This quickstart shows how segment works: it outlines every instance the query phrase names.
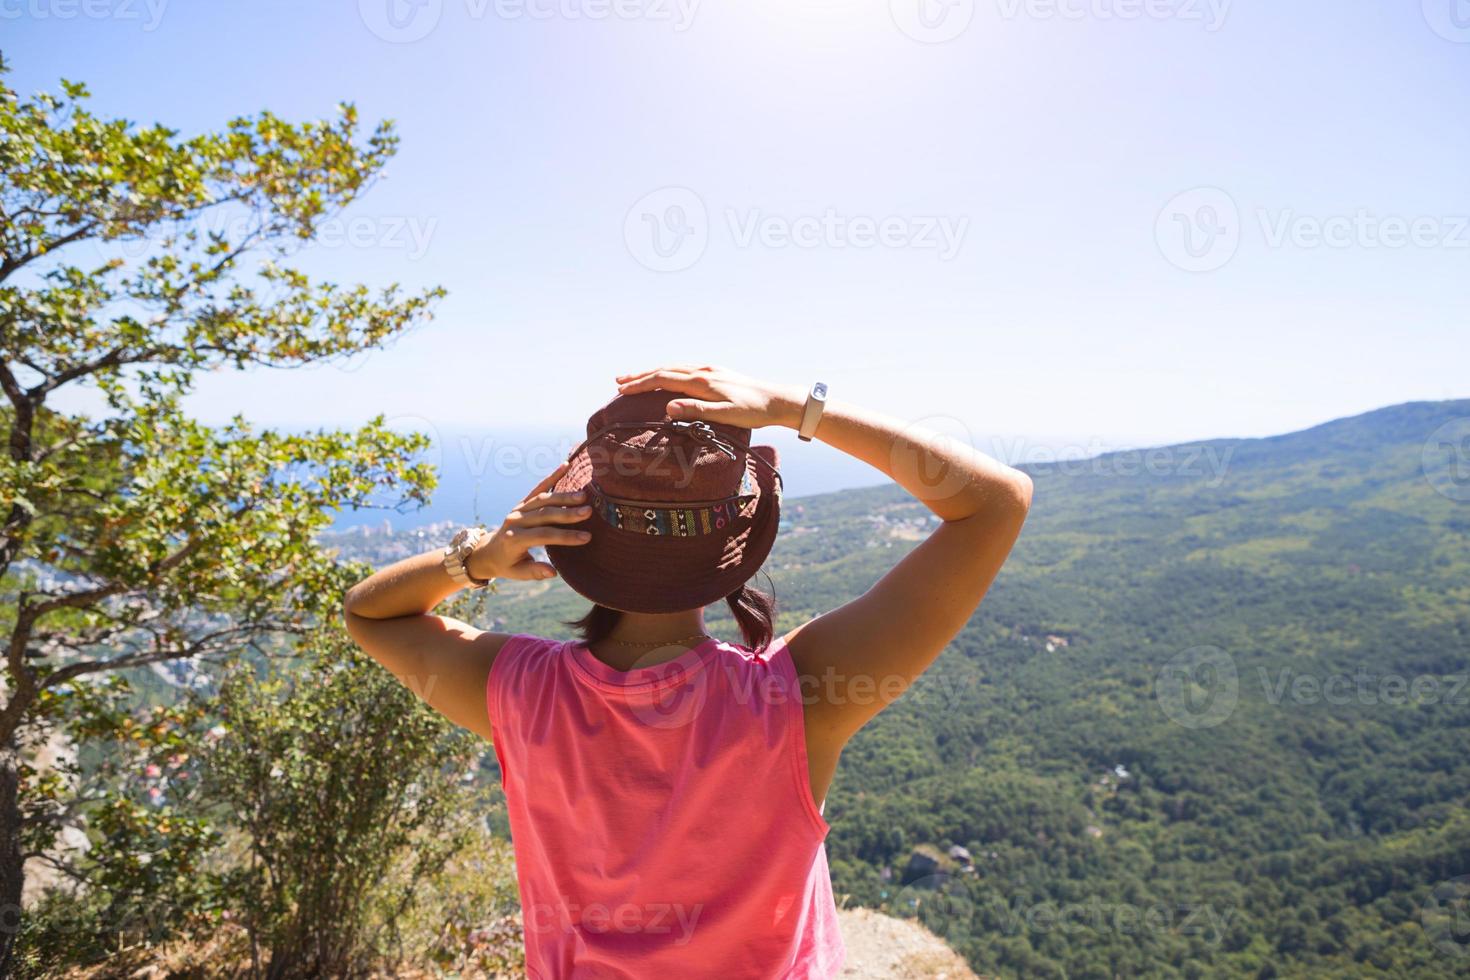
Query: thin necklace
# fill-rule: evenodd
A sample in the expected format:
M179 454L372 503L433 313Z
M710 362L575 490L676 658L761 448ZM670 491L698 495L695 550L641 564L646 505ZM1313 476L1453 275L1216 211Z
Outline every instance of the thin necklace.
M649 641L630 641L607 637L608 642L628 646L652 646L673 645L701 637L712 638L710 634L703 632L671 640Z

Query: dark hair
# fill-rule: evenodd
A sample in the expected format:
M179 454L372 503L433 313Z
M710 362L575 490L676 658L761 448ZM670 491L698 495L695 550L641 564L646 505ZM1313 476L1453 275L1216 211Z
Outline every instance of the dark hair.
M746 584L725 598L744 638L744 645L755 652L763 651L773 639L773 624L776 601L774 596ZM622 617L623 612L595 603L583 617L563 624L577 629L584 643L595 642L608 636Z

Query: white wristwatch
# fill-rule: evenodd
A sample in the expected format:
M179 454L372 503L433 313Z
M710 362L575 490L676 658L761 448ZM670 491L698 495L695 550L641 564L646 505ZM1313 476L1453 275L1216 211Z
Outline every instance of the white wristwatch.
M473 578L468 572L467 563L474 548L486 535L485 529L470 526L457 532L443 552L443 565L452 580L461 586L473 589L486 589L493 581L489 579L482 580Z
M803 441L812 441L822 415L827 395L827 385L819 381L813 384L806 400L798 432L798 438Z

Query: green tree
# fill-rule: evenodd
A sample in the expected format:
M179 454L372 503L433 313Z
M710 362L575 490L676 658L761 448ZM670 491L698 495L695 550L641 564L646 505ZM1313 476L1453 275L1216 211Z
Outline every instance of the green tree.
M182 658L212 658L269 645L271 636L305 633L324 614L333 617L347 580L313 538L335 509L421 502L433 484L432 472L414 460L424 440L391 433L380 418L358 430L292 434L254 430L243 418L212 428L187 417L180 404L202 371L323 364L383 343L426 318L442 290L416 294L315 281L288 263L291 252L313 238L321 224L367 189L398 145L390 123L364 134L350 104L333 120L291 124L267 112L231 120L221 132L192 136L90 113L85 86L63 81L60 93L21 98L8 86L0 63L0 384L7 449L0 457L0 620L5 642L0 746L0 974L10 967L19 917L28 824L55 811L24 767L27 751L45 725L49 695L87 676ZM84 387L99 407L87 415L55 409L57 392Z

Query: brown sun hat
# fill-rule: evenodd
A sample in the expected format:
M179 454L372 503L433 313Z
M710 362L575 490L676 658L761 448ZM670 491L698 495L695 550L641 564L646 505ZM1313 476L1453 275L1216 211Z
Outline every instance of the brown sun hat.
M618 396L588 417L586 440L571 453L568 469L553 488L555 492L585 491L593 514L581 522L562 526L592 532L585 545L546 545L548 559L571 588L594 603L622 611L664 613L702 607L732 594L757 572L769 553L778 531L781 490L778 452L770 445L750 445L751 429L715 422L674 420L665 407L678 393L660 389Z

